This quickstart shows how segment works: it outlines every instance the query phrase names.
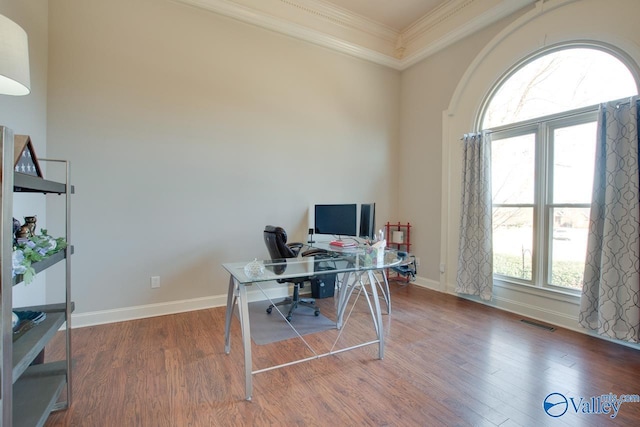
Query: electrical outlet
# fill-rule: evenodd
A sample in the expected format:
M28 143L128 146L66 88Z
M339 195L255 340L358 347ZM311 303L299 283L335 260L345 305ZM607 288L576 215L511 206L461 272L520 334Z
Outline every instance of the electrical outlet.
M440 274L441 273L445 273L445 267L446 267L444 263L441 263L439 267Z
M160 288L160 277L158 276L152 276L151 279L151 288Z
M421 258L417 257L415 259L416 266L420 266L420 259Z

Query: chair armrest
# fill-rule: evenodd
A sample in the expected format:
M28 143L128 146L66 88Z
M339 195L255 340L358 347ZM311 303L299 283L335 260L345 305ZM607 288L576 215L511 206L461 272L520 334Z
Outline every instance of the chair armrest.
M303 243L293 242L292 243L288 243L286 244L292 251L295 255L297 257L300 251L303 247L304 245Z

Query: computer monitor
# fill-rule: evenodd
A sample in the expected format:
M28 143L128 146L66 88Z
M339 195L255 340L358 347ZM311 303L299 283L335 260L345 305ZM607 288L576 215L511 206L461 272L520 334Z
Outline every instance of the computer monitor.
M375 203L369 203L367 204L361 204L360 211L359 237L366 238L373 240L376 236L375 223Z
M342 236L357 236L357 204L321 204L315 205L314 214L314 226L316 234L320 234Z

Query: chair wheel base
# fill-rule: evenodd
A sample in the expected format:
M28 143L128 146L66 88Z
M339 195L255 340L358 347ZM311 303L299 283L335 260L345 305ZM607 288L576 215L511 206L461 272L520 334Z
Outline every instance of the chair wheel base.
M288 305L291 306L285 318L289 322L291 322L293 317L294 311L300 306L306 306L312 308L314 311L314 316L317 317L320 315L320 310L317 306L315 300L301 299L297 296L297 291L293 298L289 297L285 298L283 301L274 303L268 306L266 310L266 314L271 314L273 310L276 306Z

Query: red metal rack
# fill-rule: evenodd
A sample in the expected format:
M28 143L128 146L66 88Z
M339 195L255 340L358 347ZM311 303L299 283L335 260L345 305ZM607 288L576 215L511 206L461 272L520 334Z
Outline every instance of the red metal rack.
M407 222L404 224L399 222L397 223L393 223L387 222L385 226L385 237L387 241L387 247L390 248L405 252L410 256L411 246L411 224ZM389 270L387 273L389 280L395 280L409 283L413 276L409 274L402 274L397 271ZM398 241L394 241L394 232L402 232L402 238ZM414 260L413 271L415 275L415 262ZM393 276L389 273L394 273L394 276ZM398 237L397 233L395 237Z

